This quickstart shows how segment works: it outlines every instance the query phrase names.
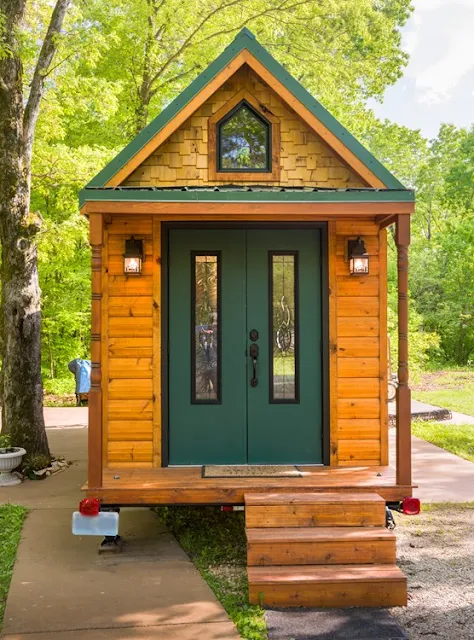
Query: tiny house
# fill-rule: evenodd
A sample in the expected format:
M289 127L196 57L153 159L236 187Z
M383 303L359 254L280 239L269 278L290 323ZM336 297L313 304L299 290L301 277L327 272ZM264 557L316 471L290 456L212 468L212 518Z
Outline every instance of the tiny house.
M177 504L246 505L251 601L329 606L403 604L406 599L406 581L395 565L394 535L385 529L385 503L397 503L412 495L407 340L408 249L414 196L259 44L249 30L243 30L222 54L81 191L81 211L89 218L92 255L92 382L89 404L89 467L86 494L109 506ZM387 226L394 224L398 257L399 311L396 468L389 466L387 381Z

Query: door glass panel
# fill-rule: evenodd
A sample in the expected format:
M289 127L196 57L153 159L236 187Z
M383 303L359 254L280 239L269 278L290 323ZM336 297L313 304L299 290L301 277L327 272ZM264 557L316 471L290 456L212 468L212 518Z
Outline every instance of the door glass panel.
M211 254L203 254L194 252L192 258L193 272L192 285L192 325L191 329L192 339L191 355L193 359L192 368L192 403L220 403L220 397L220 256L218 252Z
M271 368L270 401L278 403L293 402L298 402L299 391L298 386L298 331L297 316L298 306L297 275L298 257L297 252L280 253L270 252L270 298L272 327L270 335L271 339Z

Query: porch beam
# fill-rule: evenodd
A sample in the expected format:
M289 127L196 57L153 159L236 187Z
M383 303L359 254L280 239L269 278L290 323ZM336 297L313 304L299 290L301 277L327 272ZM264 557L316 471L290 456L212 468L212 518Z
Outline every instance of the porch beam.
M409 214L413 212L413 202L407 202L258 202L223 202L207 201L199 202L185 201L181 202L145 201L128 201L99 200L86 202L81 209L81 213L86 214L96 213L129 215L138 214L158 214L164 216L169 216L171 220L181 215L200 220L204 218L211 219L217 219L221 216L234 216L238 219L267 218L275 219L281 216L290 216L292 220L310 219L312 217L338 217L365 216L374 218L378 215L383 214L388 215Z
M412 480L411 461L411 393L408 383L409 378L408 365L408 250L410 242L410 217L406 215L397 215L395 238L397 249L398 289L398 384L396 398L396 425L397 429L396 438L396 460L397 466L396 473L398 485L410 485Z
M93 488L100 488L102 484L102 399L101 346L102 278L103 221L102 214L96 213L90 216L90 233L92 281L91 328L91 385L88 400L88 487Z
M396 216L391 214L387 215L381 215L376 217L375 222L379 225L380 229L383 229L390 225L395 223L396 221Z

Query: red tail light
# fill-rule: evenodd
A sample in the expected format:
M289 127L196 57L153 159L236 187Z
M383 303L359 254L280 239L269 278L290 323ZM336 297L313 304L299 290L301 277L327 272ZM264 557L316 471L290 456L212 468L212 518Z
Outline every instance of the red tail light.
M402 512L406 515L415 515L419 514L421 510L421 506L420 501L418 498L411 497L407 497L403 499L401 506Z
M86 498L79 502L79 511L82 515L87 516L95 516L99 514L100 508L100 501L96 498Z
M225 505L221 506L221 511L224 512L232 512L233 510L233 506L230 506Z

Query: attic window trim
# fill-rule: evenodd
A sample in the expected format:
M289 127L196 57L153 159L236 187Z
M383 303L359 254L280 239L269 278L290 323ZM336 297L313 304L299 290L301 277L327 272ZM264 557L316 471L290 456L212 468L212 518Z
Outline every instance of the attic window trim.
M280 120L272 114L270 108L260 103L245 89L241 89L225 104L208 119L208 182L228 182L279 182L280 176L280 147L281 143L280 130ZM269 152L269 171L261 170L219 170L218 165L219 144L218 125L228 117L232 117L233 113L242 103L246 103L256 114L270 125Z

